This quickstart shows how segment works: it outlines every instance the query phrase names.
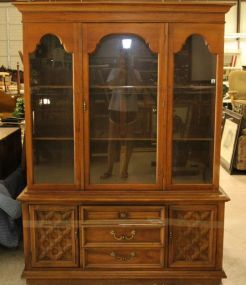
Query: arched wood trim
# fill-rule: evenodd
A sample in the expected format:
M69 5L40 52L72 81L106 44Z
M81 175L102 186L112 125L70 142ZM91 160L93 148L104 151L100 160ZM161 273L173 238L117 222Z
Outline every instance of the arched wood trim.
M161 30L164 25L158 24L155 25L151 24L101 24L99 29L97 24L87 24L87 53L92 54L96 49L104 37L111 35L129 35L136 36L142 39L153 53L160 53L160 46Z
M75 48L75 44L74 43L75 41L73 37L71 37L71 30L73 30L73 26L69 24L64 27L59 24L53 24L48 27L40 24L33 24L32 29L29 27L27 31L24 33L26 37L24 43L25 41L25 50L29 53L30 53L34 52L37 46L45 35L52 35L56 37L60 42L64 49L67 53L73 53Z
M174 53L178 53L182 48L190 36L195 35L201 36L204 40L204 42L208 48L209 52L212 54L219 54L223 48L223 29L222 25L204 24L198 24L196 25L192 24L185 26L185 28L180 24L174 24L176 25L171 25L170 30L171 35L172 33L172 52ZM212 34L211 31L212 28L214 31Z
M149 41L145 38L143 38L137 34L132 34L126 33L128 34L122 33L121 34L117 33L118 34L112 33L114 34L109 34L105 36L102 36L97 43L95 41L93 48L91 45L91 49L87 51L90 54L94 53L103 41L105 39L110 36L119 36L123 35L131 37L140 38L138 39L143 40L149 50L153 53L158 53L157 49L156 51L156 46L153 50L153 47Z
M29 53L31 53L35 52L37 48L38 45L41 44L42 44L43 40L46 36L51 36L56 38L59 42L66 53L71 54L71 52L69 52L66 48L66 47L59 36L56 35L51 33L46 33L48 34L45 34L42 36L41 37L37 43L34 50Z
M187 36L183 43L183 44L181 42L179 43L183 45L181 45L180 46L178 50L177 51L175 50L174 52L175 54L180 52L183 48L187 42L187 40L193 36L197 36L203 39L205 45L208 49L208 51L212 54L216 54L216 52L213 52L213 51L206 38L201 34L196 33L195 35L194 33L192 34Z

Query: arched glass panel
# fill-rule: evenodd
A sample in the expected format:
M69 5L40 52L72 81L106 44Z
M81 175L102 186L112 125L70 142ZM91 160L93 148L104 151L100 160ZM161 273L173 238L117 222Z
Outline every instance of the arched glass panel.
M213 164L214 126L216 86L215 82L216 64L216 56L210 53L203 37L196 35L192 35L187 40L181 51L174 55L174 87L173 110L173 142L172 165L172 183L177 184L197 184L212 183Z
M74 182L74 142L73 119L73 102L72 55L67 53L57 37L49 34L42 37L34 52L30 56L30 84L32 116L32 131L33 153L33 177L34 183L70 184Z
M141 183L152 184L156 183L156 155L157 131L157 55L153 54L147 45L141 38L131 35L113 35L104 38L90 58L90 158L90 183L97 184L114 184Z

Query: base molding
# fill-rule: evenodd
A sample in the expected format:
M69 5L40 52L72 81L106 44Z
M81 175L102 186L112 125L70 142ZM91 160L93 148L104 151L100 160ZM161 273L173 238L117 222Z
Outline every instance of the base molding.
M214 271L210 270L204 271L178 270L161 270L130 271L92 271L65 270L48 270L37 271L24 270L22 276L23 278L30 279L35 279L39 280L44 279L81 279L88 279L92 280L105 279L164 279L177 279L175 280L184 279L188 279L211 280L219 280L226 277L225 271Z

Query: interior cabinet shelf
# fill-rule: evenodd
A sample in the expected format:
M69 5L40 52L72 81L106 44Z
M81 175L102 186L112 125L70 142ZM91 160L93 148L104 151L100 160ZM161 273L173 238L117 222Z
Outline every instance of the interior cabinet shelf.
M31 88L32 90L45 89L52 89L50 90L55 89L71 89L74 87L70 85L32 85Z
M71 141L75 139L72 137L35 137L35 135L32 139L37 141L40 140L47 140L54 141L58 140L59 142L59 140L63 141L67 141L65 140L70 141L71 139Z
M173 140L176 141L211 141L215 140L212 138L208 138L204 137L206 138L199 137L195 138L185 137L184 138L174 137Z
M197 84L189 84L185 85L175 85L174 90L177 89L197 89L195 90L199 89L197 90L203 89L207 90L208 89L213 89L216 87L214 86L207 85Z
M157 87L157 86L141 85L140 87L139 85L135 86L123 86L107 85L97 85L89 87L92 89L156 89Z
M156 139L152 138L141 138L137 137L129 138L111 138L107 137L103 138L95 138L93 137L89 140L94 141L120 141L118 142L130 141L134 142L141 141L149 141L156 142Z

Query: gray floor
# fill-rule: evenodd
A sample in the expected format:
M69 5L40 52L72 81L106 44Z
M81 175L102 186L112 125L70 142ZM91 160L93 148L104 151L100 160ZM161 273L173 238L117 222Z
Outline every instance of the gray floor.
M224 269L226 272L228 278L223 281L223 285L242 285L246 284L246 226L245 228L246 220L246 212L245 208L246 202L246 175L230 175L221 168L221 177L220 182L221 186L231 198L230 202L226 204L225 234L224 251ZM21 285L26 284L25 281L20 278L24 265L23 255L23 251L22 247L16 250L8 250L0 247L0 285ZM157 282L141 282L140 280L139 284L149 284L147 285L164 284ZM121 282L116 282L117 285L121 284ZM92 284L92 282L87 282L86 284ZM60 282L56 283L60 285ZM68 284L72 284L70 281ZM46 285L49 283L43 283Z

